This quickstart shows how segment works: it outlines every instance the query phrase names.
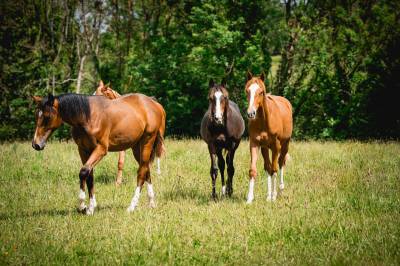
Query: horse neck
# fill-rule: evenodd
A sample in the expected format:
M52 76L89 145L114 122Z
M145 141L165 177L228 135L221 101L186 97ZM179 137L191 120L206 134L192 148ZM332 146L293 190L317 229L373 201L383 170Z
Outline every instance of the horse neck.
M59 109L58 107L60 118L61 116L62 121L68 124L73 127L77 127L84 126L88 123L88 118L84 115L80 113L75 115L70 115L76 113L71 111L71 107L68 105L72 104L68 102L59 101Z
M268 132L271 132L271 114L268 108L267 103L267 94L265 93L263 94L262 105L262 112L264 121L263 125L264 123Z

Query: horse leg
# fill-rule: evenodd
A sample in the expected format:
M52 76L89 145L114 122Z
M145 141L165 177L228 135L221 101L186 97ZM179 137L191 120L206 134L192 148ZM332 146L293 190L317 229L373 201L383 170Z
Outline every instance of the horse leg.
M79 175L80 181L79 203L78 210L79 212L83 212L86 211L87 205L86 207L85 201L86 197L85 193L86 177L88 176L83 175ZM84 148L78 147L79 154L83 165L84 164L85 164L90 155L91 154L83 149Z
M122 173L124 165L125 155L125 151L121 151L119 152L118 169L117 176L115 184L118 186L122 184Z
M272 173L272 169L269 157L269 150L267 147L263 147L262 146L261 151L264 161L264 168L267 178L267 201L271 201L272 199L272 182L271 177Z
M229 150L227 156L226 155L227 169L228 176L227 185L227 192L229 197L231 197L233 193L233 177L235 172L234 163L233 165L234 157L235 153L238 146L238 142L234 147Z
M218 171L217 162L217 157L215 147L213 144L209 144L208 147L211 161L210 174L212 181L212 196L215 201L216 199L216 180Z
M137 206L138 204L142 187L148 176L150 176L150 170L149 166L152 150L156 135L151 137L150 138L149 137L145 143L140 145L140 151L139 149L140 155L139 166L137 174L137 186L134 194L132 198L131 203L127 210L129 212L133 212ZM150 182L151 191L152 190L152 186ZM154 197L154 192L153 194L153 199Z
M277 181L278 163L278 157L280 153L280 146L278 143L276 146L272 148L272 188L273 186L272 198L270 199L267 198L267 200L270 200L275 201L277 196Z
M283 142L279 158L279 169L280 183L279 187L281 191L282 190L284 189L284 177L283 179L284 172L284 168L286 161L286 156L288 152L289 141L288 141L284 143Z
M217 153L218 161L218 167L220 171L221 177L222 191L222 195L225 195L226 190L225 183L224 173L225 169L225 162L224 158L222 154L222 149L218 149Z
M157 174L161 174L160 165L160 158L158 157L156 158L157 164L157 168L156 172Z
M156 207L155 202L154 200L155 196L152 184L150 173L148 170L146 178L147 188L149 202L149 206L152 208L154 208Z
M94 170L92 169L87 177L86 182L88 188L89 196L89 206L85 213L88 215L92 215L94 214L94 210L97 205L97 204L94 193L94 176L93 174Z
M254 199L254 190L255 180L257 173L256 165L257 159L258 146L252 141L250 139L250 144L251 162L251 166L249 172L249 179L250 177L249 185L249 189L247 199L247 204L251 204Z
M94 193L94 186L93 169L96 164L105 156L107 152L107 148L105 146L101 145L97 145L95 149L93 150L88 159L80 171L80 178L82 178L86 177L86 183L88 187L90 203L89 201L89 207L86 211L87 216L88 215L92 215L94 214L94 210L97 205Z

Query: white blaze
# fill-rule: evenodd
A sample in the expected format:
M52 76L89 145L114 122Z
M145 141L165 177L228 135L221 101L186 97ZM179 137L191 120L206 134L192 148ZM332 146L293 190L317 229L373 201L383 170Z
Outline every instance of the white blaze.
M221 106L220 108L221 104L220 103L221 99L220 99L223 94L221 93L223 92L218 91L213 95L215 95L216 103L216 113L215 115L217 119L222 119Z
M250 93L250 98L249 107L252 108L253 108L255 94L258 89L260 88L258 84L256 83L252 83L254 84L250 85L249 89Z

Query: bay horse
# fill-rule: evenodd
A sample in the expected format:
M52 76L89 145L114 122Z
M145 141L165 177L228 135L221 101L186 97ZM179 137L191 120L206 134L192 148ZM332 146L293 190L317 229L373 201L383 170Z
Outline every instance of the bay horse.
M93 95L101 95L106 97L109 99L113 100L118 98L122 96L121 95L110 87L109 84L105 85L101 79L98 86L96 90ZM115 184L118 186L122 184L122 175L125 159L125 151L120 151L119 153L118 166L117 164L118 169ZM157 157L157 174L161 174L160 167L160 159L161 158ZM162 136L164 136L164 130L162 130ZM161 109L163 109L161 105L160 104ZM163 113L165 114L164 110Z
M54 131L64 122L72 126L72 136L78 147L79 154L83 165L79 173L80 182L79 205L79 211L84 212L88 215L93 215L97 203L94 194L94 179L93 170L96 165L109 151L114 152L121 151L131 148L135 158L139 165L137 173L137 186L127 212L133 212L137 206L144 182L147 182L147 189L150 206L155 208L154 195L149 166L156 155L160 156L164 149L164 144L162 131L165 127L165 116L159 107L158 103L149 97L138 93L126 95L114 100L99 96L89 96L71 93L57 96L50 94L46 97L33 96L37 106L35 115L36 125L32 146L35 150L43 150L47 140ZM85 203L85 182L88 188L89 196L89 208Z
M216 197L216 180L219 168L221 176L222 186L222 195L224 195L226 191L229 197L233 192L233 187L232 185L234 173L234 158L235 152L239 145L245 128L244 122L237 104L229 100L229 97L225 82L224 81L221 85L215 84L213 80L210 80L208 97L209 103L209 107L202 120L200 133L203 140L207 143L211 161L210 173L212 180L212 196L215 201ZM227 187L225 187L224 173L225 165L225 161L222 153L223 150L227 151L226 160L228 177L227 182ZM218 159L218 168L217 165L217 157Z
M261 151L264 161L264 167L267 177L267 201L275 201L277 196L276 180L279 164L280 184L280 190L284 189L283 173L289 146L289 142L291 138L293 125L292 112L292 107L290 103L286 98L279 96L275 96L268 93L264 82L265 76L263 72L259 77L255 77L248 71L245 91L247 96L248 104L247 112L251 159L251 165L249 173L249 188L247 200L248 204L252 203L254 196L254 185L257 172L256 167L257 155L259 147L261 147ZM272 150L272 163L269 158L269 150Z

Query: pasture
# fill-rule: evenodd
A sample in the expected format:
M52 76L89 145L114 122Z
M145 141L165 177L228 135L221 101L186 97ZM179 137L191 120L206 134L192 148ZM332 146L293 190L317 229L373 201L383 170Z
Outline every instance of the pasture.
M266 202L266 179L262 169L262 160L258 160L258 176L255 188L255 199L252 205L245 205L248 188L249 150L247 141L242 141L235 158L236 171L233 183L233 198L221 198L221 187L219 175L217 181L218 201L214 202L211 197L211 182L209 172L210 161L206 145L201 140L180 140L166 139L167 154L161 161L161 175L152 172L157 208L149 209L145 186L137 210L130 214L126 212L136 185L137 164L134 160L131 152L127 152L123 186L116 188L114 182L118 153L111 153L95 168L95 188L98 205L94 216L85 216L77 213L79 182L78 174L81 166L76 145L72 142L49 142L43 152L37 152L32 149L30 142L18 142L0 145L0 264L132 264L137 265L184 264L243 265L270 264L400 264L400 144L396 142L292 142L289 151L291 158L285 174L285 189L274 203Z

